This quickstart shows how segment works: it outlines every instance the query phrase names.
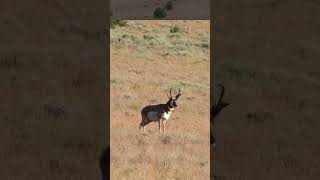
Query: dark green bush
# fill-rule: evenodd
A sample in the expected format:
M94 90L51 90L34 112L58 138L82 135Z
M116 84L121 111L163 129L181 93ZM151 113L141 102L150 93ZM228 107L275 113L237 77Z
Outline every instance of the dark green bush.
M172 10L173 8L173 2L171 0L167 2L165 8L168 10Z
M159 18L163 18L167 16L166 10L163 8L157 8L155 9L153 14L154 18L161 19Z

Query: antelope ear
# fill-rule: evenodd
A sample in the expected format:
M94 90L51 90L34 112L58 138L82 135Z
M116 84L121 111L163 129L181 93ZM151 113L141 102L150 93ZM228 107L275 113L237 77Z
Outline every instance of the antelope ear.
M178 99L180 95L181 96L183 94L178 93L180 94L176 95L176 99Z

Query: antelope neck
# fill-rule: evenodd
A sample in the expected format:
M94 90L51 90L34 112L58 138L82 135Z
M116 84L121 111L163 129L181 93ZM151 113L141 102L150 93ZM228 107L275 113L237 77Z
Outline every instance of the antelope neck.
M174 108L167 104L165 107L165 111L168 112L172 111Z

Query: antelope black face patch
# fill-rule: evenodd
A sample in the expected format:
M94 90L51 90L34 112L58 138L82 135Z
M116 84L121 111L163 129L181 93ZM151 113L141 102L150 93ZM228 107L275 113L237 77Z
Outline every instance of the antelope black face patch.
M169 99L168 104L171 108L173 108L177 107L176 99L173 97Z
M173 102L173 107L177 107L177 104L175 99Z

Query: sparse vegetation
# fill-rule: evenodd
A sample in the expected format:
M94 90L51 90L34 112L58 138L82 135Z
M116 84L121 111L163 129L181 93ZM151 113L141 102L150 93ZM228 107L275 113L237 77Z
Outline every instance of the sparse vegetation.
M209 60L210 44L210 37L209 32L203 31L193 31L193 33L189 33L189 30L187 26L179 25L177 24L168 26L162 23L156 30L152 26L140 23L144 21L137 21L133 22L128 22L127 27L119 29L112 30L110 39L112 44L117 47L124 51L123 53L130 53L131 56L143 58L148 58L150 54L150 49L157 49L155 53L160 55L164 58L170 58L175 57L180 59L183 57L188 58L192 58L197 61L204 61ZM143 30L137 27L137 23L140 27L144 26ZM137 30L141 33L137 33L136 29Z
M195 45L202 42L204 36L199 37L199 33L209 33L209 21L164 21L128 21L128 27L111 29L111 100L111 135L111 174L110 179L210 179L209 130L209 73L209 60L210 52L206 49ZM141 108L150 103L155 104L162 103L167 100L164 90L169 90L172 86L174 90L181 88L182 95L179 100L178 106L167 125L166 135L158 136L157 124L148 124L146 136L138 132L138 126L141 120L140 114ZM180 28L191 27L190 33L170 33L170 28L175 26ZM135 28L138 23L143 29ZM165 22L169 26L163 26Z
M127 21L125 20L112 20L111 23L111 28L114 28L118 26L120 27L124 27L127 26Z
M177 26L173 26L172 28L171 26L170 33L177 33L182 32L182 29L181 28Z

